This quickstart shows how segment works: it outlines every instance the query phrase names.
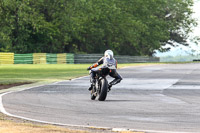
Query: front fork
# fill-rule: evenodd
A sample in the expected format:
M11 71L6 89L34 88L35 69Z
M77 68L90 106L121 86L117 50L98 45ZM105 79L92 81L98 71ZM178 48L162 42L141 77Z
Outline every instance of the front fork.
M96 97L100 92L101 90L101 88L100 84L101 80L95 79L95 83L93 87L93 91L92 94L93 92Z
M98 84L97 79L93 79L95 80L95 82L91 82L93 87L92 86L92 90L91 93L95 96L97 96L98 92Z

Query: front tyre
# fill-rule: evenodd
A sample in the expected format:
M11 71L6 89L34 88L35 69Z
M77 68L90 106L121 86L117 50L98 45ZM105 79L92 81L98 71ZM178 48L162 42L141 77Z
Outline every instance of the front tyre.
M95 100L95 99L97 95L96 94L96 90L94 86L93 87L91 91L91 100Z
M98 100L101 101L105 101L107 95L108 85L108 81L104 78L102 79L101 79L100 83L100 87L99 85L100 89L99 96Z

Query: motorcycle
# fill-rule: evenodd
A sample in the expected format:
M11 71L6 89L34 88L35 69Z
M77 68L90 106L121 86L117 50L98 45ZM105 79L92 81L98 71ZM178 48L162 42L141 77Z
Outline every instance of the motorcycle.
M101 101L105 101L105 100L107 96L107 92L109 91L108 88L108 82L106 78L107 74L108 76L109 70L110 69L104 68L100 70L96 75L94 84L91 91L91 100L95 100L98 96L98 100Z

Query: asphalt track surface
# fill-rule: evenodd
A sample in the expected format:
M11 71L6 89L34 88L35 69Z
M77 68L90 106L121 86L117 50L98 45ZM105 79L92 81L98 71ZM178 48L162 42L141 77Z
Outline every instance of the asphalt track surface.
M37 120L45 122L74 125L119 128L133 129L152 132L160 132L164 131L169 132L200 132L200 64L196 63L189 64L171 64L147 66L133 67L124 68L117 71L123 76L123 81L119 84L113 87L112 90L108 94L106 101L102 102L96 100L94 101L90 100L90 92L87 90L89 86L89 76L70 81L64 81L20 91L4 94L2 97L2 102L4 111L11 115ZM109 82L112 79L108 78Z

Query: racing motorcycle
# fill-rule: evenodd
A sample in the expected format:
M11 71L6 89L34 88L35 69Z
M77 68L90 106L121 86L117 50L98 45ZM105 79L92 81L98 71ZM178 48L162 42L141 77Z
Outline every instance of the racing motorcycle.
M105 101L105 100L107 96L107 92L109 91L108 86L108 82L106 78L106 77L109 73L109 69L107 68L102 68L96 75L94 84L91 91L91 100L95 100L97 97L99 101Z

